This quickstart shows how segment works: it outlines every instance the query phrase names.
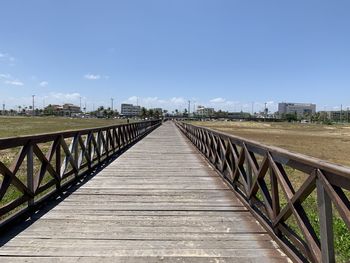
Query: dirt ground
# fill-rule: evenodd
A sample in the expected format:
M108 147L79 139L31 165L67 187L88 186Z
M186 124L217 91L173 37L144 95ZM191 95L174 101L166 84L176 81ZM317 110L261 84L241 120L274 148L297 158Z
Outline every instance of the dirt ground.
M311 124L289 123L275 123L253 122L237 122L209 121L207 122L192 122L192 124L203 126L222 131L238 136L254 140L269 145L277 146L295 152L301 153L350 167L350 125L329 125Z

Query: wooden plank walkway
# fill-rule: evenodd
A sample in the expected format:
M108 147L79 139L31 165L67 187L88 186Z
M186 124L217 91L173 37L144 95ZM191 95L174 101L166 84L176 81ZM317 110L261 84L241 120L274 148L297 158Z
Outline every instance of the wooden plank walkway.
M287 258L216 173L206 162L199 153L171 122L167 122L138 143L72 194L6 243L0 249L0 262L216 262L289 262Z

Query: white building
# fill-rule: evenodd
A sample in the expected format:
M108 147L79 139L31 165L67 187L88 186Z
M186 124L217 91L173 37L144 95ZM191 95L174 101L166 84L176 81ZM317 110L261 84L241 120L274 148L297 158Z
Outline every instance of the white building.
M295 114L300 117L307 115L311 115L315 113L316 111L316 105L311 103L284 103L284 102L278 104L278 110L279 116L281 116L287 114Z
M207 108L203 106L199 105L197 108L196 114L203 117L210 117L214 115L215 113L215 112L214 108Z
M139 116L141 111L141 107L139 106L135 106L132 104L127 104L123 103L125 104L121 104L121 115L129 117L132 117Z

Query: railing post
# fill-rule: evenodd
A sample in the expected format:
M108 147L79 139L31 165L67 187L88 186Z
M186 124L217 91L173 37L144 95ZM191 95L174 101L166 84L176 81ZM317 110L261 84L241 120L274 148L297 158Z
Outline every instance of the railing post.
M56 189L60 189L61 187L61 175L62 177L61 172L61 147L59 143L58 144L56 150L56 162L55 166L57 175L58 173L59 181L56 182Z
M79 157L78 144L79 134L76 134L73 140L74 145L73 149L74 153L74 162L76 166L77 170L76 174L78 177L79 171Z
M30 144L27 154L27 186L29 190L33 195L28 201L28 207L32 206L34 203L34 161L33 150L33 146L31 142L29 142Z
M270 167L270 173L271 191L272 204L273 216L273 221L275 220L277 216L280 212L280 203L278 186L278 182L275 174L274 172ZM281 236L281 231L277 228L279 227L274 227L273 229L275 234L279 237Z
M321 249L322 257L322 263L330 263L335 262L334 247L333 227L332 208L331 200L326 191L323 185L319 179L316 180L317 192L317 198L319 214L320 226Z

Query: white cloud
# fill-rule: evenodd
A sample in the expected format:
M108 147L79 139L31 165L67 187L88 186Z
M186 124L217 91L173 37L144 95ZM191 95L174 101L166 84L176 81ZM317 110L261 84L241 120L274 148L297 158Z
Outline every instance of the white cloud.
M9 74L0 74L0 79L10 79L13 77Z
M265 102L254 102L254 106L251 102L245 102L229 100L226 98L221 97L217 97L209 100L210 101L200 101L194 98L191 98L191 112L194 106L202 105L206 107L213 107L216 111L220 110L234 112L242 111L251 113L252 109L256 112L263 111L265 106ZM143 106L147 108L151 108L160 107L171 111L177 109L181 111L188 107L188 99L181 97L175 97L164 99L157 97L142 97L132 96L122 102L123 103L130 103L136 105L138 102L138 105ZM271 101L266 101L269 112L273 112L277 111L278 103Z
M99 75L90 74L86 74L85 76L84 74L84 78L90 80L97 80L101 78L101 76Z
M62 101L75 101L79 99L80 99L81 96L80 93L59 93L51 92L49 98L51 98Z
M11 75L7 73L8 74L0 74L0 80L3 80L4 85L5 84L17 86L24 86L24 83L21 81L12 77Z
M35 96L35 103L36 107L42 108L45 104L46 107L49 104L57 104L72 103L76 105L79 105L79 100L81 96L79 93L66 93L52 92L48 94L47 95L39 94ZM24 106L28 106L32 105L32 96L22 97L18 96L20 97L10 97L6 98L6 104L8 108L14 107L20 105L24 107ZM86 100L86 98L82 96L82 100Z
M18 80L7 80L3 83L16 86L24 86L24 83Z
M180 97L174 97L170 99L170 103L177 105L185 104L186 102L186 100L184 98Z
M223 97L219 97L217 98L212 99L211 98L210 103L222 103L226 102L226 99L222 98Z
M38 84L42 87L47 87L49 83L47 81L43 81Z
M174 97L167 99L162 99L158 97L142 97L132 96L122 102L125 103L131 103L135 105L137 104L144 107L149 108L156 108L158 107L171 110L178 109L183 109L187 107L187 100L181 97Z
M0 52L0 62L2 61L8 63L9 63L10 66L13 66L16 59L14 57L7 53L4 53Z

